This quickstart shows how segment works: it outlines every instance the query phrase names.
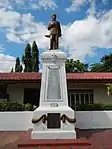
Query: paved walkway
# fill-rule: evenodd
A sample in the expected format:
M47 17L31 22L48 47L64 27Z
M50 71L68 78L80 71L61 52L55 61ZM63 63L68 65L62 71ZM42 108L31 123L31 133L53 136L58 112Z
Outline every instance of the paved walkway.
M77 137L80 138L87 138L92 144L91 148L89 149L112 149L112 130L77 130ZM0 149L17 149L17 143L18 141L22 136L25 132L0 132ZM62 148L58 147L55 148L58 149L66 149L66 147ZM50 147L45 147L46 149L50 149Z
M25 132L9 132L5 131L7 132L0 132L0 149L17 149L17 142L22 136Z
M85 137L90 140L91 144L92 144L91 149L112 149L112 130L77 130L77 136L78 138L83 137Z

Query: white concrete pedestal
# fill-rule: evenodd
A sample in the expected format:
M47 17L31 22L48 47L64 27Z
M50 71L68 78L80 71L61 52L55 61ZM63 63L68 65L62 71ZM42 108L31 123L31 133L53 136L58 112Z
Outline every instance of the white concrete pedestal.
M41 85L40 102L40 106L34 111L32 120L34 124L33 130L31 134L31 138L34 139L75 139L76 137L75 127L75 123L71 123L66 119L64 123L62 119L61 118L64 114L65 115L70 119L74 119L74 112L68 105L67 87L66 80L65 63L66 59L66 55L65 53L58 50L52 50L44 52L43 52L41 56L41 62L43 63L42 76ZM47 120L49 112L50 113L58 113L60 114L60 128L48 128ZM43 114L45 117L42 118ZM44 123L43 121L44 119Z

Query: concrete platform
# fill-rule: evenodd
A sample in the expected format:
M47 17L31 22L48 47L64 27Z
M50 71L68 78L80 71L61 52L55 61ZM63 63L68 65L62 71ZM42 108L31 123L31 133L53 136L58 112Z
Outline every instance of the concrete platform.
M91 147L87 148L86 147L80 148L79 147L76 149L112 149L112 129L104 130L84 130L76 129L77 137L77 138L81 139L79 138L85 138L90 141L91 145ZM26 132L19 132L21 131L13 132L1 131L0 134L0 149L18 149L18 142L24 134L28 133ZM69 146L69 148L63 145L63 146L60 147L60 146L53 148L48 146L41 146L37 148L39 149L71 149ZM33 148L29 148L27 149L31 149Z
M90 140L85 139L87 138L73 139L44 139L46 140L42 139L31 139L31 134L32 130L30 128L27 133L24 135L23 136L18 143L18 148L20 149L24 149L22 148L26 149L30 147L31 148L35 148L49 146L50 148L54 148L55 149L55 148L60 146L63 149L63 146L69 149L70 147L76 149L77 149L77 147L83 148L87 147L86 148L90 146L91 145L89 141Z

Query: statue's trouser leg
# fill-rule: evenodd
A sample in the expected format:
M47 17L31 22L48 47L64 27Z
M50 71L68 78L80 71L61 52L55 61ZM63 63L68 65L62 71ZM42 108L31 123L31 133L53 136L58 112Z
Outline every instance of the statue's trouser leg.
M56 47L56 42L55 37L56 35L54 33L53 38L53 48L55 51Z
M59 41L58 36L59 35L55 35L55 49L56 49L60 48L58 46L58 39Z
M54 49L53 48L53 35L50 35L50 50Z

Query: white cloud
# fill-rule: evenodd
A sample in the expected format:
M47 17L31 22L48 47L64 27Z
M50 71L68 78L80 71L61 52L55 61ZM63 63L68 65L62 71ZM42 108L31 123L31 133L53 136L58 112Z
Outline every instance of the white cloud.
M19 43L23 43L20 39L14 32L10 32L10 29L9 32L7 32L6 36L8 40L14 42Z
M79 59L83 61L86 55L93 55L95 47L106 48L112 48L112 10L109 10L111 11L105 13L101 18L95 18L95 16L90 13L89 16L81 20L74 21L73 23L66 25L62 25L62 32L63 36L61 38L60 42L60 46L65 48L68 52L69 53L71 58ZM48 49L49 43L49 39L44 38L44 35L48 33L47 28L44 24L40 22L36 22L34 17L30 14L24 14L20 15L19 13L14 12L14 17L12 12L9 12L10 16L6 15L8 11L4 13L6 14L4 15L8 17L8 21L5 25L5 23L1 23L2 26L9 27L6 31L6 36L8 40L17 43L28 42L32 43L33 40L36 40L38 47L41 48ZM4 21L4 16L2 12L3 19ZM2 22L2 16L1 18L1 22ZM13 19L15 20L17 21L13 21ZM7 23L10 22L9 24Z
M67 12L73 12L78 10L83 6L86 4L89 4L90 6L89 10L87 11L91 11L95 13L95 7L97 7L101 5L103 5L103 6L105 10L105 5L112 5L112 0L71 0L71 3L69 7L65 9ZM99 1L99 4L95 2ZM99 10L100 12L100 9Z
M112 48L112 29L111 31L112 25L112 10L111 10L105 14L105 15L101 17L103 18L97 19L93 16L89 16L83 20L78 20L73 22L71 25L63 26L63 37L61 43L61 44L65 49L69 49L69 53L71 56L71 58L79 59L83 61L86 55L92 55L94 51L95 47L106 48Z
M94 15L98 16L100 14L96 14L96 8L95 1L94 0L90 0L90 8L87 10L87 14L92 16L96 16Z
M39 9L39 10L43 8L46 10L51 8L51 9L55 10L57 7L57 6L54 0L40 0L39 2L38 0L38 4L36 0L36 3L30 3L31 8L35 9ZM35 0L30 0L33 1Z
M12 9L11 5L9 1L10 0L0 0L0 11L2 11L8 9Z
M42 23L38 22L40 23L35 22L34 18L30 13L28 14L21 14L17 12L11 11L2 11L0 14L0 27L2 28L6 28L6 36L9 41L12 41L17 43L21 43L25 41L28 42L36 38L36 37L39 38L38 44L43 46L47 41L44 37L44 36L47 31L46 27Z
M70 7L66 8L66 11L69 12L76 11L77 10L87 2L87 0L72 0L72 3Z
M29 42L33 42L31 41L36 40L38 45L38 47L43 48L48 47L48 40L43 36L48 32L46 27L43 23L39 22L37 22L35 21L33 16L30 14L24 14L20 15L19 13L11 11L4 11L4 13L3 11L1 15L0 13L0 18L1 22L0 26L2 27L6 27L6 36L8 40L16 43Z
M21 16L18 12L8 11L4 11L0 12L0 27L5 27L12 28L10 27L14 28L19 27L20 23L21 19L20 21Z
M53 10L57 8L57 6L55 0L0 0L0 9L3 10L16 10L16 8L23 9L39 9L37 10L43 9L47 10L48 9L53 9Z
M0 72L10 72L13 66L14 68L15 65L15 60L16 58L8 55L2 54L0 54Z
M104 14L103 14L101 18L96 18L94 15L95 10L94 3L92 3L91 8L92 8L90 12L87 17L82 20L78 20L73 22L73 23L66 25L62 25L62 32L63 36L61 38L60 43L60 47L64 47L68 52L70 54L70 58L79 59L82 61L84 61L85 56L90 55L91 57L94 53L94 51L95 47L106 48L112 48L112 10L109 11ZM0 27L3 28L5 27L6 31L5 31L7 39L11 42L19 43L28 42L32 43L33 40L36 40L38 47L41 48L48 49L49 43L49 39L45 38L44 35L48 33L47 28L42 22L36 22L34 16L33 17L30 13L28 14L21 14L17 12L7 10L3 10L5 11L0 12Z

